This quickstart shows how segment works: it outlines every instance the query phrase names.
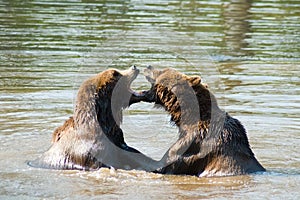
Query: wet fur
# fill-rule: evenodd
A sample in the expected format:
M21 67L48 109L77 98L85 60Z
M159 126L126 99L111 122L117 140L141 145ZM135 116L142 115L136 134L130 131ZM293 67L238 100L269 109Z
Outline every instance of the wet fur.
M246 131L243 126L239 121L220 109L214 96L208 89L207 86L201 83L201 78L196 76L190 77L180 73L173 69L156 70L150 66L146 71L146 77L152 84L152 88L146 92L147 99L142 101L152 102L163 107L171 116L171 120L179 129L179 138L169 149L160 162L165 162L165 166L156 171L159 173L168 174L182 174L202 176L220 176L245 174L260 171L265 171L261 164L257 161L250 147L246 133ZM195 107L195 100L197 105Z
M135 95L128 91L128 85L135 77L130 69L122 73L117 70L109 69L85 81L79 89L76 102L76 105L73 117L69 118L63 125L54 131L52 141L52 146L36 160L28 163L30 166L37 167L59 169L68 169L91 170L99 169L101 167L111 167L119 169L138 169L151 171L157 167L155 161L141 153L137 150L127 145L124 140L123 133L120 127L119 128L122 118L122 110L132 103L136 102ZM115 98L113 103L113 90L118 90L118 94L114 96ZM116 84L121 80L125 83Z

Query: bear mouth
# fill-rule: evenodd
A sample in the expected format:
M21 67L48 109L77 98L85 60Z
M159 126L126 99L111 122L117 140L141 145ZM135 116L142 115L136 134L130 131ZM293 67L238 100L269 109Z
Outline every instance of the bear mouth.
M131 86L132 82L136 79L140 71L134 64L133 66L132 66L127 70L123 73L127 74L128 77L128 81L126 85L129 93L131 93L133 95L137 96L141 96L142 94L142 93L135 91L131 88Z
M145 70L144 68L144 75L148 82L151 82L149 83L153 84L155 83L154 70L155 70L154 67L153 68L150 64Z
M131 69L129 77L128 86L129 88L132 83L137 77L140 71L140 70L135 67L137 66L133 66L129 69Z

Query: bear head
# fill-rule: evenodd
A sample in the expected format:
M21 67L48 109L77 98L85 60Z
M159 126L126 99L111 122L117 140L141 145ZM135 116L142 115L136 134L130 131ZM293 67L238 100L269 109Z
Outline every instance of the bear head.
M104 124L105 123L113 119L101 119L104 117L111 117L112 114L115 122L118 124L122 121L122 109L128 107L139 93L133 91L130 88L132 81L136 78L140 71L135 67L137 66L133 66L128 69L123 71L115 69L108 69L92 77L84 82L79 89L77 97L74 117L76 120L77 124L88 124L87 122L91 117L98 116L98 122L102 120Z
M53 134L52 141L53 143L59 141L62 135L64 135L74 129L85 126L92 126L88 128L93 128L95 124L99 124L105 132L112 132L112 130L119 130L113 127L120 125L119 124L122 120L122 109L134 103L135 99L140 98L138 93L133 91L130 87L132 81L136 78L139 72L135 65L126 70L108 69L84 81L78 91L74 116L69 118L64 124L56 129ZM118 135L117 133L112 135Z
M196 124L200 121L205 121L210 120L212 112L214 108L218 108L216 100L213 94L208 90L208 85L201 83L201 77L197 75L188 76L176 70L171 68L167 68L162 70L156 69L152 66L148 66L144 72L146 79L150 82L152 86L149 91L144 92L148 102L154 102L158 105L162 105L171 116L171 120L178 126L183 125Z

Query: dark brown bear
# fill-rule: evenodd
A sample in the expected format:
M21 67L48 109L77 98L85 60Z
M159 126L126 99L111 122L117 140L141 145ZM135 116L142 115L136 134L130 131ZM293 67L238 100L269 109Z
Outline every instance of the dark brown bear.
M164 156L161 161L165 166L160 168L157 172L167 174L183 174L201 176L218 176L237 175L261 171L265 171L261 164L255 158L249 144L245 129L241 123L219 108L215 97L208 89L206 85L202 84L200 76L187 76L173 69L157 70L150 66L145 71L145 75L148 81L152 83L152 88L144 93L147 98L142 101L155 102L156 105L163 106L166 111L171 115L171 120L179 129L179 139L169 149Z
M91 170L97 169L101 167L112 167L118 169L136 169L152 171L158 167L157 162L148 157L131 147L127 146L124 140L123 133L119 125L122 119L122 110L131 104L137 102L140 97L130 89L130 85L137 76L140 71L134 66L127 70L121 71L113 69L109 69L85 81L79 89L76 101L76 105L73 117L69 118L63 125L54 131L52 142L52 146L36 160L29 162L29 166L58 169L68 169Z

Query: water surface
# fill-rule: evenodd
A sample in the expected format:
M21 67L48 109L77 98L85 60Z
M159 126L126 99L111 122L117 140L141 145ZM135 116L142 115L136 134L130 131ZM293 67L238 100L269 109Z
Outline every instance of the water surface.
M300 157L298 148L300 143L300 20L300 1L249 1L245 0L229 1L129 1L44 1L38 0L20 1L0 0L0 181L0 199L63 199L101 198L186 199L252 198L261 199L299 199L300 175ZM45 170L28 167L25 162L33 159L49 148L52 131L72 115L76 92L83 80L110 67L124 69L133 64L142 68L150 64L157 67L172 67L187 74L199 74L216 95L222 108L241 121L247 129L251 146L257 158L268 171L267 173L242 176L211 178L201 178L186 176L172 176L133 171L112 170L104 169L94 172ZM124 122L122 126L127 143L158 160L177 138L177 129L169 124L169 118L165 112L154 108L151 104L139 103L124 111ZM141 74L133 84L134 90L142 90L150 87Z

